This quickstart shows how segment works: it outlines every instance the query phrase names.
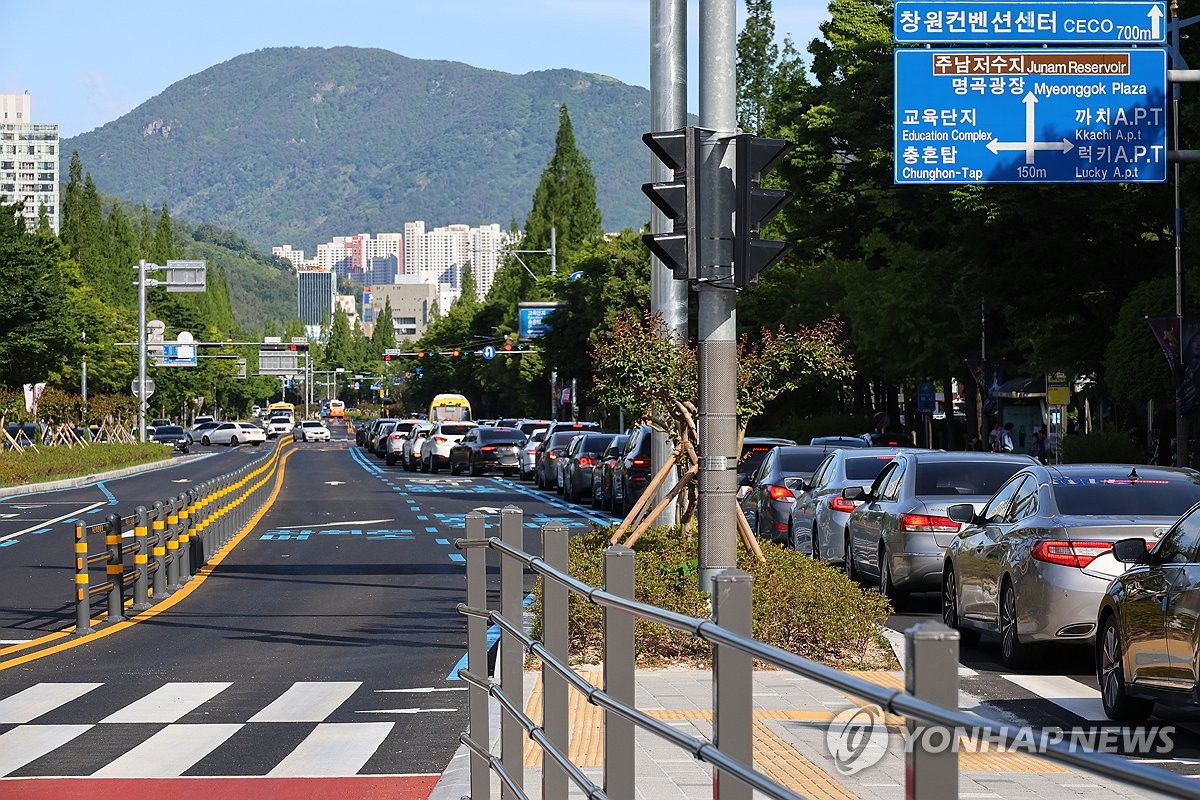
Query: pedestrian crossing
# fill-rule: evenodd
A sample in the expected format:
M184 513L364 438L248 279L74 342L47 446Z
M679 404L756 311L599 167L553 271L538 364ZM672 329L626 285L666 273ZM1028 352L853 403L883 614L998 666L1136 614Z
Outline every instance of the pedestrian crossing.
M38 683L0 697L0 778L31 777L70 777L149 778L224 775L262 775L276 777L347 777L362 774L395 774L401 770L387 758L420 737L412 727L416 715L457 713L462 703L445 703L447 695L437 695L436 707L422 707L423 694L403 694L409 703L397 703L396 687L367 690L358 681L300 681L289 684L246 681L199 681L141 685L84 682Z

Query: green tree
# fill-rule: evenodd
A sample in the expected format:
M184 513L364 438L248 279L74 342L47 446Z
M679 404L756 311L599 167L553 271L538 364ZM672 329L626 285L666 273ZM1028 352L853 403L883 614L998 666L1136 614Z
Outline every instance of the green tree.
M62 241L67 247L72 257L79 261L81 244L84 238L83 170L81 159L77 150L72 153L68 169L68 180L63 193L60 233Z
M393 313L389 298L385 298L385 306L376 322L372 338L372 350L375 359L382 360L385 350L396 348L396 338L393 320Z
M138 223L137 232L140 245L140 254L139 258L144 258L152 260L151 255L153 249L155 238L155 229L151 221L150 211L147 205L143 203Z
M160 266L165 266L168 260L174 259L174 250L175 246L167 203L164 201L156 226L148 260Z
M597 204L595 181L590 162L586 155L577 147L567 106L560 107L560 119L554 154L543 172L533 197L532 208L526 219L525 236L522 249L546 249L550 248L551 228L555 228L558 257L560 262L566 261L587 242L603 235L601 214Z
M746 0L746 18L744 26L737 39L736 79L737 83L737 117L741 128L749 133L760 134L764 132L766 119L766 110L775 78L778 58L778 48L774 41L775 32L771 0Z
M140 242L129 218L121 203L114 203L105 222L104 251L103 255L105 279L102 286L97 286L97 291L111 302L126 305L136 304L136 290L132 282L137 273L132 269L139 261Z
M339 305L334 312L324 351L324 364L327 369L342 367L348 369L353 369L356 363L353 340L347 315L343 308Z

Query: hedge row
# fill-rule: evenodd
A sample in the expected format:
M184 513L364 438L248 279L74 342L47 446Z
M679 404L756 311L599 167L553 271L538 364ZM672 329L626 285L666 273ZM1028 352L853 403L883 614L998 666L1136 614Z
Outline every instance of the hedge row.
M21 452L6 450L0 458L0 487L18 486L92 474L98 472L149 463L169 458L172 450L158 443L134 444L97 443L84 447L69 447L61 446L31 448Z

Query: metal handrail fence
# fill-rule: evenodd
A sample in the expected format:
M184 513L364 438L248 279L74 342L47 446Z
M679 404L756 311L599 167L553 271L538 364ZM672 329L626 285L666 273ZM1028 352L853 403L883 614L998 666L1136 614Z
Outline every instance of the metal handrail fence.
M524 552L521 509L511 505L500 512L500 537L487 537L485 515L478 511L466 515L466 537L454 543L466 554L467 599L457 610L467 617L467 665L458 675L469 684L469 729L459 740L471 750L470 799L490 798L492 771L498 776L505 797L524 798L524 742L529 738L542 750L541 797L545 800L566 798L570 780L591 800L634 798L635 777L634 731L639 728L661 737L715 768L714 795L727 800L750 800L754 789L779 800L800 800L801 796L753 768L753 664L755 659L879 705L883 711L905 717L910 744L906 747L906 797L935 800L958 796L958 751L943 744L960 731L977 731L998 747L1028 751L1028 732L958 710L958 633L938 622L920 624L906 633L906 689L887 688L756 640L751 635L751 575L730 569L714 577L713 620L691 617L634 600L634 550L617 545L604 550L604 588L592 587L568 575L567 527L554 523L541 528L542 556ZM713 693L712 742L690 736L635 707L634 620L647 620L691 635L713 645ZM1038 753L1048 759L1178 797L1197 797L1193 779L1107 753L1074 749L1069 742L1044 739ZM599 689L568 666L568 597L573 594L603 608L603 685ZM603 785L597 785L568 758L568 686L603 710ZM540 660L543 687L540 725L521 710L524 694L523 660L526 652ZM528 636L523 623L524 571L526 567L542 579L541 640ZM497 552L500 563L499 609L488 609L487 551ZM487 624L499 626L498 681L488 677ZM490 752L489 696L500 706L500 754Z
M104 522L86 527L81 521L74 524L76 635L92 633L92 603L99 598L106 600L106 623L125 619L125 596L132 591L131 611L140 613L184 586L215 553L230 541L268 501L271 491L269 484L276 474L284 445L291 443L290 435L282 438L272 454L245 465L232 472L201 483L181 495L154 502L152 509L139 505L131 516L110 515ZM92 584L90 569L105 566L106 580ZM92 553L89 548L89 538L104 536L104 550ZM125 532L132 528L133 537L127 542Z

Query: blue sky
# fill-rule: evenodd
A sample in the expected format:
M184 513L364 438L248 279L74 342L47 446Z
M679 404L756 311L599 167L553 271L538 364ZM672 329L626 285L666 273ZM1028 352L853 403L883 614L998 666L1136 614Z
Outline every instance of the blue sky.
M412 58L460 61L478 67L516 73L564 67L608 75L633 85L649 86L649 0L453 0L445 3L386 0L238 0L117 0L107 3L90 0L6 3L5 23L16 35L6 36L0 67L0 93L31 92L33 122L58 123L63 138L89 131L121 116L178 81L241 54L275 46L351 46L384 48ZM827 15L827 0L775 0L773 12L780 41L789 34L802 52ZM689 110L696 112L696 68L698 1L689 0ZM743 2L739 2L739 27L743 18Z

